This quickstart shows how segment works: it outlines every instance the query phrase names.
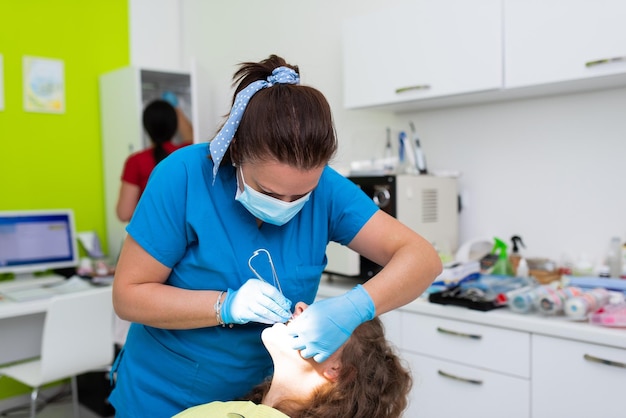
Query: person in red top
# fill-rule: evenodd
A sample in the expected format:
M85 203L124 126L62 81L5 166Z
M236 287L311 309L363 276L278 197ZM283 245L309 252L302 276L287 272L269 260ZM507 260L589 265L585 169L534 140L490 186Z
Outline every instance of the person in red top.
M137 152L129 156L125 163L121 179L121 186L116 209L117 216L123 222L129 221L146 186L151 172L158 163L174 151L192 142L192 131L188 120L180 108L174 106L165 100L154 100L145 107L143 114L143 125L153 144L150 148ZM172 141L177 131L181 133L184 143L176 144Z

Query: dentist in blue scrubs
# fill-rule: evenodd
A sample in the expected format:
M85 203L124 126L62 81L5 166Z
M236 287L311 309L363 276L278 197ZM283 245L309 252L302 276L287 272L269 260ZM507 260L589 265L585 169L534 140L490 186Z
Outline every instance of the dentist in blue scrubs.
M273 323L289 321L296 302L302 301L312 305L288 326L294 347L304 357L322 363L343 344L359 324L415 300L442 270L437 252L425 239L382 211L357 186L327 165L338 147L329 103L317 89L299 84L299 69L274 54L262 61L242 63L233 77L236 88L231 112L212 142L195 144L172 153L155 168L127 229L128 235L119 257L113 287L113 302L118 316L132 322L125 345L113 364L114 388L110 397L118 417L168 417L197 404L238 399L272 373L272 363L259 337L262 329ZM337 297L313 303L326 262L325 249L330 240L344 245L385 267L370 280Z

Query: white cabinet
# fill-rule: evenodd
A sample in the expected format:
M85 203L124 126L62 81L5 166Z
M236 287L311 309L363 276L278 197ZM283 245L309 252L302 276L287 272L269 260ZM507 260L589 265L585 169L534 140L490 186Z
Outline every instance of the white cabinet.
M429 417L511 417L528 418L530 414L530 334L461 321L452 320L402 311L402 356L410 361L414 382L409 407L405 413L406 417L424 416Z
M103 172L105 196L105 214L109 257L116 258L125 235L125 224L119 221L116 214L116 205L121 183L121 176L125 160L131 154L150 146L150 140L144 133L142 122L143 107L152 100L160 98L162 93L167 90L176 94L182 111L194 121L195 112L192 97L192 83L191 74L185 73L157 71L130 67L126 67L99 76L102 140Z
M432 1L418 0L398 7L384 9L374 14L355 17L345 22L343 29L344 103L347 108L357 108L496 89L502 87L502 40L500 0L444 0Z
M440 418L460 417L469 418L528 418L530 414L530 380L510 376L450 361L446 361L426 356L403 352L402 356L408 360L412 371L414 382L408 407L403 416L407 418L419 417Z
M537 335L533 335L532 348L533 365L532 370L532 418L550 418L557 416L577 418L590 417L616 418L626 416L623 398L626 379L626 350L606 346Z
M591 417L620 418L625 417L623 395L626 378L626 333L623 329L597 326L568 320L564 317L516 314L505 308L484 312L457 307L433 304L419 300L382 316L388 337L399 348L400 356L410 365L414 383L404 418L421 417L477 417L551 418L556 417L585 418ZM319 297L331 297L343 293L354 284L336 280L320 284Z
M505 88L521 87L596 78L626 73L626 26L624 22L626 15L626 2L621 0L504 0L505 56Z
M444 0L435 1L414 0L367 15L353 17L343 23L343 64L344 106L350 109L373 107L404 111L597 89L626 85L626 3L622 0Z
M486 326L479 324L411 313L402 311L402 346L403 350L454 361L478 367L525 378L530 378L530 333Z

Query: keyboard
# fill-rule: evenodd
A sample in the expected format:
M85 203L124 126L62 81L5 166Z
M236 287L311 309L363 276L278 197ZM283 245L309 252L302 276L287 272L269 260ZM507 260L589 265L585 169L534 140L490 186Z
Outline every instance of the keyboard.
M26 301L49 298L56 294L50 288L44 287L33 287L31 288L21 289L2 291L3 295L12 300L18 302Z
M34 287L38 287L60 283L62 283L65 281L65 277L57 275L52 275L48 276L23 278L21 278L12 280L0 281L0 293L4 293L5 291L23 289L29 289Z
M51 284L40 285L38 281L36 285L32 285L26 288L22 287L13 289L1 290L1 293L8 298L14 301L18 302L50 298L55 295L71 293L92 288L92 284L76 276L74 276L69 279L61 282L55 282Z

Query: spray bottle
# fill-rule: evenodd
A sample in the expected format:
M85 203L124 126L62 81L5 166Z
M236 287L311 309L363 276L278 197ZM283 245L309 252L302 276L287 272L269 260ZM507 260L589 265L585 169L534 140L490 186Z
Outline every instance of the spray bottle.
M526 248L520 236L515 235L511 237L512 248L511 253L509 259L513 270L515 274L517 274L518 266L522 258L521 253L519 249L519 246Z
M495 263L492 269L491 274L495 275L508 276L512 276L514 275L512 267L507 254L507 246L505 242L498 238L494 238L494 245L491 254L498 254L498 259Z

